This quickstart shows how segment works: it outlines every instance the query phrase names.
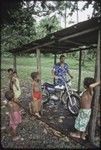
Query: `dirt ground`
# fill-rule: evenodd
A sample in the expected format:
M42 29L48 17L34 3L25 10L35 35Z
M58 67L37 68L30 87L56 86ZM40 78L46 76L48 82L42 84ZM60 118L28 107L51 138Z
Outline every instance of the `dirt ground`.
M38 119L28 113L29 108L28 105L31 100L31 87L30 82L26 81L22 81L21 87L22 91L21 100L20 98L20 103L25 109L22 114L22 123L19 125L18 130L18 135L22 136L21 137L21 139L15 142L13 141L11 136L9 134L8 130L9 122L8 111L6 107L3 103L3 102L5 99L4 94L8 87L8 83L1 86L1 143L3 148L50 148L73 148L81 149L85 148L85 144L83 141L79 141L77 140L76 142L72 139L68 137L68 133L75 130L74 127L75 116L73 116L69 113L67 109L66 110L62 104L58 101L54 103L54 101L50 101L48 104L44 105L43 110L43 114L41 120ZM99 135L99 129L97 126L97 129L95 141L97 146L101 145L100 144ZM5 77L3 76L2 76L3 78Z

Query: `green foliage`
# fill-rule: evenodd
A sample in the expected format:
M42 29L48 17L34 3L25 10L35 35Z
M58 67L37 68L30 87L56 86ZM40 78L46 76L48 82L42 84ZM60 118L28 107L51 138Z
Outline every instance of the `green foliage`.
M52 1L54 2L43 0L45 1L41 1L33 0L35 1L27 0L23 1L23 0L18 1L10 0L5 2L5 0L3 0L1 4L1 12L2 26L3 24L1 31L1 46L2 54L7 55L7 51L14 48L19 47L23 45L31 42L35 40L46 36L46 35L61 29L59 20L58 19L56 15L56 13L57 13L62 16L64 16L66 22L66 17L68 20L68 16L72 15L77 9L77 2L65 1ZM99 12L99 3L94 1L95 2L91 1L90 2L86 2L82 9L87 9L91 3L93 5L95 14L97 15ZM40 20L40 24L36 22L36 17L42 17L44 18ZM68 13L67 15L65 9L69 9L70 11L69 15ZM78 60L78 55L73 54L73 57L77 57ZM92 51L92 54L95 55L94 51ZM51 18L50 15L53 14L53 15ZM50 56L50 55L51 54L47 55Z
M13 18L17 18L13 20L13 25L6 25L2 27L1 33L2 37L1 36L2 42L1 41L2 50L2 54L10 49L11 49L22 46L23 45L31 42L36 39L42 38L43 37L49 33L59 30L60 28L58 19L54 15L52 18L48 18L46 13L46 17L39 22L41 23L36 23L35 16L33 16L33 14L38 15L40 15L40 7L43 10L40 5L37 4L35 8L34 5L33 7L34 3L31 4L30 2L25 2L22 8L18 8L11 16ZM48 12L49 10L45 8L44 7L44 11Z
M46 35L61 29L60 24L59 26L59 22L56 16L54 16L50 18L48 17L46 17L40 21L39 25L37 27L37 37L40 38L47 36Z

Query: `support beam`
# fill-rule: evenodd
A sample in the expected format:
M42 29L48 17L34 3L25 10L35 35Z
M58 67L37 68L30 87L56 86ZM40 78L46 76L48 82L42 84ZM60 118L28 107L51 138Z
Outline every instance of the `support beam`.
M54 66L56 63L57 56L55 52L54 57Z
M55 52L54 57L54 66L56 64L57 56ZM55 85L55 78L53 82L54 82Z
M82 35L92 32L96 30L98 30L99 27L95 27L90 29L84 30L82 31L68 36L61 38L58 40L59 42L62 41L72 38L80 36L84 36ZM76 27L76 26L75 25L75 27Z
M92 103L92 111L89 127L89 138L90 142L94 143L95 133L96 128L96 124L98 112L99 101L100 95L100 86L97 86L95 89L95 91ZM101 48L100 46L101 42L100 44L101 37L100 39L101 34L100 36L101 32L100 34L101 31L99 29L98 34L98 43L96 57L95 72L95 79L96 81L100 81L100 54Z
M42 91L41 84L41 78L42 80L41 74L42 76L41 71L41 54L40 49L36 49L37 59L37 71L39 72L40 76L40 80L39 84L40 88L40 91ZM41 103L41 113L43 116L43 103Z
M14 54L13 57L13 68L16 72L17 71L16 60L16 54Z
M74 34L63 37L58 37L57 41L58 39L58 42L63 41L69 39L71 40L71 38L75 38L79 36L82 36L88 33L98 30L99 27L93 27L95 28L88 29ZM29 52L31 50L32 51L33 50L37 50L35 49L41 48L45 46L48 46L55 43L55 40L54 39L49 42L40 44L37 46L32 47L34 46L31 47L33 48L29 48L24 52ZM21 51L22 53L24 48L19 49L20 53ZM9 52L15 52L13 51L15 50L11 51ZM76 26L75 25L75 27L76 27Z
M80 89L81 81L81 65L82 55L82 51L80 49L79 56L79 69L78 82L78 93L80 93Z
M41 53L39 49L36 50L37 58L37 70L40 74L40 80L41 78ZM40 81L40 85L41 87L41 83Z

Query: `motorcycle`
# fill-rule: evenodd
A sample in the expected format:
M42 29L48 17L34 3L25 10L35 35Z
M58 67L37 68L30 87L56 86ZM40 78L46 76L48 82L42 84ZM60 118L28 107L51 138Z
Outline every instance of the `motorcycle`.
M79 111L80 107L80 97L76 92L76 90L71 88L71 80L65 81L63 77L59 77L59 79L60 79L64 82L64 86L62 85L58 85L52 84L45 82L42 86L42 91L43 99L42 97L43 104L45 104L49 102L50 100L54 100L55 101L60 100L61 103L64 104L71 114L72 113L73 115L77 115Z

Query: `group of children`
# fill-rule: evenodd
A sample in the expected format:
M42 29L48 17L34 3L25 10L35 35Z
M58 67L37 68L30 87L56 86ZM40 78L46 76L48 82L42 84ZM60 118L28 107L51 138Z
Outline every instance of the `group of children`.
M94 93L93 90L97 85L100 85L100 82L95 82L93 78L88 77L84 79L84 88L86 89L83 93L81 99L81 107L78 115L75 121L75 129L78 131L74 133L70 133L70 134L72 137L81 138L85 140L86 133L85 135L86 128L90 119L91 111L91 105L93 94ZM18 104L19 102L18 100L21 94L21 91L18 77L16 72L11 69L12 68L8 69L9 77L9 82L10 80L9 87L9 92L8 90L5 94L5 96L8 101L7 106L8 104L10 122L10 127L12 132L13 138L13 140L16 140L20 138L17 136L16 135L16 130L17 126L21 123L21 112ZM30 104L29 103L30 112L40 118L41 116L41 112L40 114L41 108L41 104L42 96L40 84L40 74L37 72L33 72L32 74L31 72L32 84L32 100Z
M12 68L10 68L9 70L8 68L9 82L9 87L8 91L5 92L5 96L7 100L7 105L9 113L10 125L9 123L10 131L11 135L13 136L13 140L15 140L19 139L19 136L16 136L16 129L19 123L21 123L22 118L21 117L21 112L18 104L19 102L19 98L21 94L21 92L19 80L17 74L17 73L15 70L14 72Z
M7 100L7 107L8 107L10 123L9 122L10 132L13 137L13 139L14 141L19 139L21 137L17 136L16 131L17 127L22 121L21 112L21 108L19 106L19 99L21 95L21 91L20 86L19 79L16 71L12 71L14 70L11 68L9 70L8 68L9 82L9 90L5 92L5 96ZM40 83L39 85L40 80L40 76L38 72L33 72L32 74L31 72L31 77L33 81L32 84L32 100L29 104L30 113L35 115L40 118L41 116L40 117L41 111L40 113L41 107L41 101L42 97Z

